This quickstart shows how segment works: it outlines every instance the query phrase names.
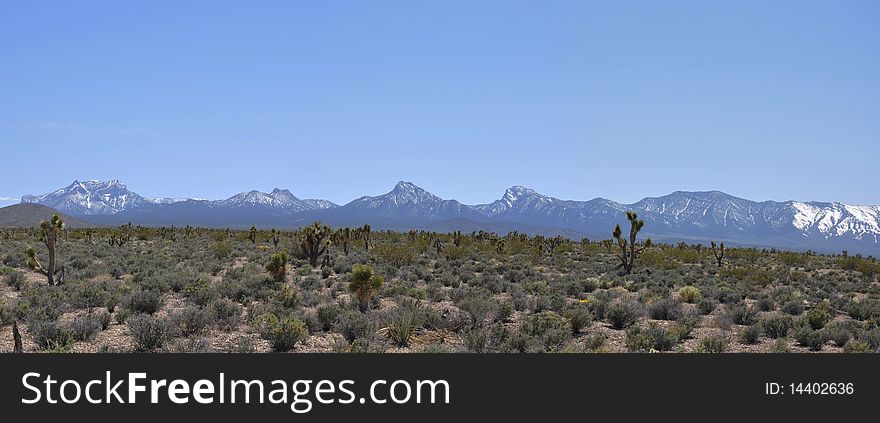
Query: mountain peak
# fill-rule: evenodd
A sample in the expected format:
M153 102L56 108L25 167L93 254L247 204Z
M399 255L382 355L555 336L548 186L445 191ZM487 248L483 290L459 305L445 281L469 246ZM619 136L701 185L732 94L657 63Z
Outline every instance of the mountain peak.
M539 195L535 190L519 185L514 185L507 189L503 197L505 200L514 201L522 197L534 195Z
M400 180L395 186L391 192L406 192L410 193L425 192L425 190L410 182Z

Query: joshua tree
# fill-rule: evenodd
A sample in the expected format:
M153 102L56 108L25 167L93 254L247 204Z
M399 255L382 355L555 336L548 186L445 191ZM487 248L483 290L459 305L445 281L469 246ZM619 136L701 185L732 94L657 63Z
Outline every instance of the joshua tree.
M359 264L355 264L352 269L351 280L348 285L348 290L357 297L360 311L365 312L369 306L371 300L373 296L382 286L384 282L384 277L373 273L373 268L369 266Z
M13 353L23 353L22 339L17 325L17 321L13 321L13 325L12 329L14 346Z
M342 245L344 254L347 256L349 253L349 243L352 236L351 229L347 227L343 227L334 232L331 238L334 243Z
M288 258L285 252L281 252L272 255L269 262L266 266L266 270L270 272L276 282L283 282L286 278L287 264Z
M552 255L557 247L563 242L563 238L560 236L555 236L557 237L550 238L546 240L546 243L550 254Z
M326 225L321 225L320 222L316 222L311 225L304 228L301 238L301 246L303 251L309 258L309 262L313 267L317 267L319 258L326 253L329 242L329 237L331 233L330 227Z
M250 228L249 235L249 239L254 245L256 242L256 238L257 230L255 226L253 226Z
M499 239L495 242L496 252L496 253L501 254L504 252L505 244L505 240L503 239Z
M612 253L613 241L609 239L604 239L606 240L602 240L601 243L606 249L608 253Z
M279 240L278 234L279 234L277 230L273 228L271 231L271 239L275 249L277 251Z
M644 221L638 219L638 215L634 211L629 211L625 213L631 225L630 234L628 240L622 237L622 231L619 223L615 228L612 236L616 239L621 252L618 256L622 263L614 269L623 269L624 274L630 274L633 268L634 262L640 253L651 246L651 240L647 239L642 247L637 247L636 238L638 233L644 225Z
M434 242L434 246L438 255L441 254L442 250L442 243L439 238L435 238Z
M453 243L456 247L460 246L462 238L462 235L460 231L454 231L453 234Z
M369 249L371 241L371 228L369 224L365 224L362 228L361 231L364 237L365 245L365 251L369 253Z
M52 216L51 221L42 221L40 225L41 233L41 239L46 246L48 250L49 261L47 266L43 266L38 260L35 249L29 246L26 251L28 258L27 264L29 268L42 274L47 277L49 285L55 285L56 265L56 253L55 248L58 237L63 232L63 221L57 213Z
M715 258L718 267L722 267L725 250L723 241L720 245L720 249L716 249L716 244L713 240L711 243L711 249Z

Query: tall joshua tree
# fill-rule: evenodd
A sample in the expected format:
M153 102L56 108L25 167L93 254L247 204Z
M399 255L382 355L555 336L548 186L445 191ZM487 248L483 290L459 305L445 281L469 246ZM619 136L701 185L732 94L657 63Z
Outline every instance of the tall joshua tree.
M256 242L256 240L257 230L255 226L253 226L250 228L249 235L249 239L254 245Z
M274 228L272 228L271 233L271 240L273 244L275 250L277 251L279 242L279 232Z
M716 249L716 244L713 240L711 243L711 249L715 258L718 267L723 267L723 260L725 251L725 247L723 241L720 245L720 249Z
M304 253L308 256L310 265L317 268L319 258L326 253L329 242L329 238L331 234L331 228L326 225L321 225L320 222L316 222L311 225L304 228L301 238L301 246Z
M365 251L369 253L369 249L371 241L371 228L369 224L365 224L361 229L362 234L363 234L365 245Z
M41 235L41 239L48 249L48 263L44 267L38 260L35 249L29 246L26 251L28 258L27 264L30 269L43 274L47 279L49 285L55 285L56 267L56 253L55 249L58 237L63 232L63 221L56 212L49 221L42 221L40 225Z
M634 263L639 254L651 246L651 240L647 239L642 247L638 247L636 241L637 235L644 225L644 221L638 219L638 215L633 211L627 211L626 214L631 226L628 240L622 236L622 231L620 225L616 225L613 234L621 251L618 257L622 262L615 269L623 269L624 274L631 274Z
M343 251L346 256L349 254L349 243L352 236L351 229L347 227L343 227L334 232L332 237L332 241L336 244L341 244L343 248Z

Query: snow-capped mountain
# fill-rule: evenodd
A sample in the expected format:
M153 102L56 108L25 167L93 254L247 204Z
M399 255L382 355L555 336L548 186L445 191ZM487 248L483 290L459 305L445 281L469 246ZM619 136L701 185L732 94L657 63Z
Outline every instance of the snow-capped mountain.
M587 201L562 200L540 194L533 190L522 186L512 186L505 191L504 195L493 203L474 206L474 208L493 218L523 223L583 229L592 225L610 221L617 217L626 210L624 205L608 200L599 198Z
M744 245L773 246L782 248L836 252L846 249L853 253L880 255L880 206L858 206L836 203L785 201L750 201L717 191L695 192L677 191L665 196L646 198L630 205L600 198L584 201L564 200L544 195L523 186L512 186L497 200L488 204L466 205L454 200L443 199L409 182L401 181L388 193L376 196L365 196L340 206L326 200L296 198L290 191L276 188L269 193L251 191L238 194L224 200L202 200L171 198L146 199L130 191L119 181L75 181L69 186L49 194L23 197L22 202L43 204L72 216L87 217L92 223L119 224L129 221L147 225L196 225L220 227L296 227L320 220L335 226L371 224L378 229L421 229L456 228L469 231L478 228L500 232L516 230L529 233L562 234L602 239L609 237L615 224L626 224L625 211L634 210L647 222L642 234L663 241L707 242L712 240Z
M390 192L377 196L365 196L357 199L341 207L337 213L348 213L360 216L393 217L409 218L416 217L440 219L445 219L459 217L482 217L482 213L455 200L444 200L410 182L400 180Z
M193 200L197 199L193 199L178 197L171 198L163 197L155 197L153 198L145 198L146 201L152 204L171 204L184 201Z
M296 197L289 190L276 188L270 193L265 193L258 191L251 191L238 194L228 199L216 202L219 205L225 207L257 207L272 208L289 213L293 213L337 207L337 205L326 200L303 200Z
M117 180L105 181L94 180L86 181L75 180L71 185L53 192L37 196L31 195L22 196L22 203L35 203L50 207L61 212L76 215L86 216L93 215L109 215L116 214L122 211L143 206L150 203L139 195L128 190L126 185Z

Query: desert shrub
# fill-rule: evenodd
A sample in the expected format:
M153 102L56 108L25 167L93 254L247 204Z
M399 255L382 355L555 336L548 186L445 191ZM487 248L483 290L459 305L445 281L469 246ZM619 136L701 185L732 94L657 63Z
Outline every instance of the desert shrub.
M751 325L755 323L757 319L757 310L750 306L744 303L739 303L737 304L733 304L728 307L727 313L730 317L733 323L739 325Z
M785 313L794 316L798 316L804 312L804 305L802 300L791 300L786 302L782 305L781 310Z
M848 315L854 319L862 321L866 321L880 317L880 301L874 300L852 300L847 308Z
M203 307L207 305L219 296L219 294L216 287L212 286L209 280L204 277L198 277L186 283L183 289L183 292L187 299L192 303Z
M827 325L824 329L826 338L832 341L836 346L841 347L845 346L851 337L850 331L842 324L833 324L831 325Z
M228 240L215 243L211 248L211 253L215 259L222 260L230 256L232 252L232 243Z
M268 313L259 316L255 319L255 323L259 330L262 337L270 342L273 351L278 352L285 352L294 349L298 343L305 341L308 337L308 330L305 324L296 316L292 314L284 318L280 318L272 313Z
M688 303L695 303L700 297L700 290L693 286L686 286L679 289L679 296L683 302Z
M197 307L188 306L170 313L170 322L176 330L176 333L186 337L189 337L204 332L211 323L211 318L207 311Z
M699 322L699 317L692 315L684 315L677 320L676 323L671 326L669 332L679 341L689 339L693 330Z
M643 314L643 307L639 302L633 299L616 300L610 304L605 312L605 316L612 327L619 330L631 326Z
M168 349L170 352L177 353L208 353L212 351L211 344L207 338L199 337L190 337L188 338L182 338L174 340Z
M503 340L500 349L505 352L509 352L526 353L534 350L538 344L538 340L528 334L521 328L510 332Z
M345 311L339 315L339 319L334 329L343 336L349 343L353 343L356 339L363 338L369 338L374 335L376 328L375 322L367 316L361 313L350 311Z
M462 246L448 246L444 249L442 254L447 261L453 261L460 260L466 257L468 253L467 247Z
M162 294L156 291L143 289L139 289L131 293L126 299L125 306L127 308L136 314L152 314L158 311L162 305Z
M723 353L727 350L729 343L728 339L724 335L718 334L710 334L703 338L695 348L693 352L710 353Z
M470 352L482 353L487 351L488 343L488 333L483 329L472 329L465 332L462 337L466 350Z
M763 296L757 300L758 309L765 312L772 311L775 307L775 301L769 296Z
M227 330L232 330L236 328L240 322L241 318L242 307L238 303L226 298L219 298L210 303L208 307L208 312L210 317L213 321L213 324L222 329Z
M793 252L784 251L784 252L779 253L779 258L781 262L787 266L792 267L801 267L806 266L809 262L810 257L806 254Z
M805 318L811 328L816 330L824 328L832 319L830 305L824 301L822 304L809 310L806 315Z
M867 342L860 341L853 339L844 345L843 350L846 353L870 353L874 351Z
M649 313L651 318L657 320L676 320L682 316L682 304L680 300L670 297L657 301L656 301L649 306Z
M594 334L592 335L588 335L583 338L584 339L583 343L584 347L587 351L597 351L601 350L604 346L606 342L605 336L598 334Z
M138 349L142 351L151 351L162 347L170 337L170 326L166 318L159 318L151 316L147 314L140 314L127 319L127 325Z
M761 325L755 324L746 327L743 331L740 336L740 340L742 344L749 345L756 344L760 336L762 329Z
M382 244L373 248L372 252L381 263L392 265L398 268L412 264L414 260L413 252L408 248L400 245L390 244Z
M769 337L774 339L786 337L793 326L793 320L790 316L784 315L773 315L763 319L761 325L765 334Z
M489 295L481 295L479 291L472 291L455 303L457 307L471 316L473 327L482 327L485 321L493 317L498 309L498 302Z
M798 344L808 348L813 351L820 351L826 341L824 332L812 329L808 324L797 326L794 331L794 337Z
M779 338L772 342L770 346L767 348L767 352L776 353L792 353L790 346L788 342L785 338Z
M526 334L539 340L545 349L545 350L550 351L557 349L566 343L571 339L572 329L570 322L561 316L553 312L547 311L534 314L525 319L521 327L522 331Z
M10 287L17 291L20 291L24 285L25 281L24 273L17 271L12 271L7 274L4 279L5 284Z
M323 331L329 331L336 325L343 310L339 305L335 303L320 305L317 309L317 318Z
M568 307L563 314L566 319L568 319L574 334L579 333L584 328L590 326L592 318L589 308L584 304L578 303Z
M493 293L499 293L503 291L504 284L501 279L496 276L486 273L484 273L469 283L471 286L485 289Z
M671 350L678 341L677 336L671 333L664 328L655 323L651 323L645 328L641 328L637 326L630 328L627 332L625 340L625 345L629 351L634 352L665 351Z
M719 303L716 299L712 298L701 298L697 304L699 312L703 315L707 315L713 312L717 307Z
M70 344L72 337L70 333L64 330L53 320L41 319L32 319L28 321L27 326L29 334L38 347L44 350L51 350L61 348Z
M95 314L82 314L72 320L69 328L69 332L74 340L79 341L87 341L103 329L103 323L101 317Z

